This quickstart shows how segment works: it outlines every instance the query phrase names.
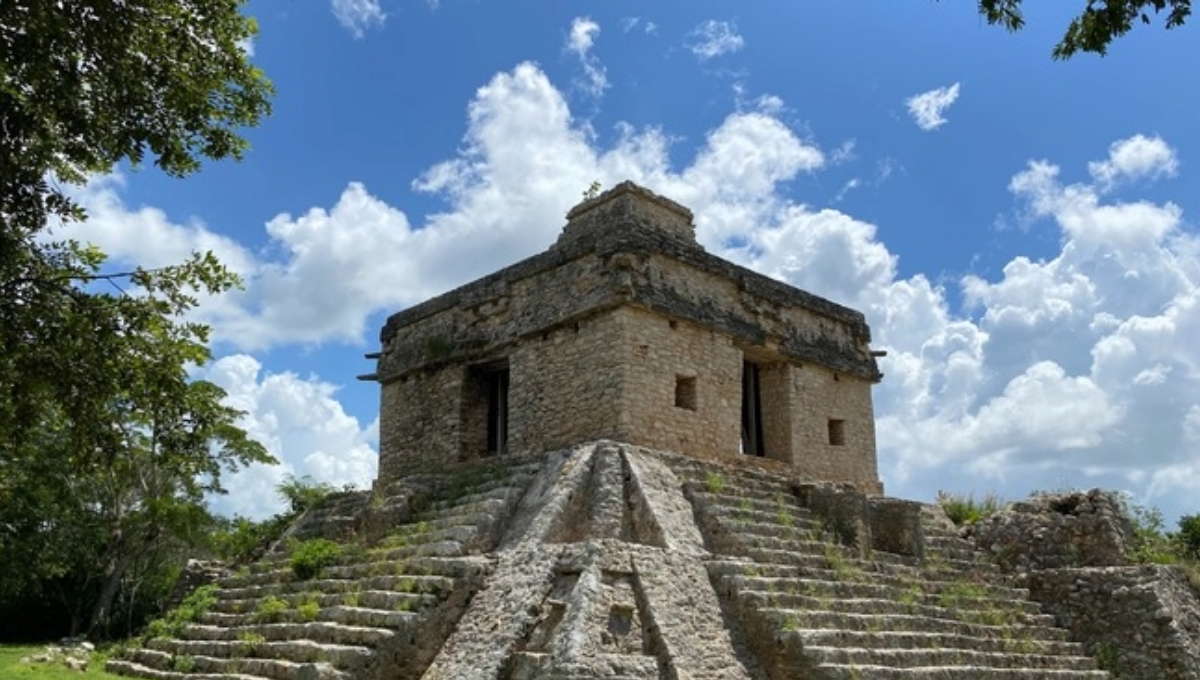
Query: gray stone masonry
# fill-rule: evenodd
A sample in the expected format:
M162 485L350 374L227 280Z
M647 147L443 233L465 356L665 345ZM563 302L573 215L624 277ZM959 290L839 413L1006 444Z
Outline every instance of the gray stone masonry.
M751 453L810 477L854 484L861 490L879 494L871 386L881 378L863 314L710 255L697 243L689 210L628 182L572 209L559 240L546 251L390 317L383 328L375 372L365 377L381 383L380 485L404 476L502 452L524 454L565 448L586 440L611 439L718 461ZM744 418L747 403L753 403L754 425ZM744 437L754 429L756 444Z
M1170 669L1187 665L1187 648L1170 646L1157 630L1182 621L1146 618L1165 598L1184 595L1155 586L1110 593L1102 581L1082 587L1110 596L1111 609L1045 613L1026 588L1057 589L1004 574L927 505L865 495L850 484L818 483L739 459L718 463L613 441L598 441L540 455L498 457L400 478L366 498L346 496L299 522L295 536L334 536L343 547L341 560L306 581L293 574L286 549L218 581L216 604L199 619L107 662L110 672L157 680L693 680L1107 680L1111 678L1187 677ZM1111 675L1055 622L1057 615L1097 626L1130 612L1138 612L1127 630L1142 642L1139 655L1164 669L1164 676ZM1121 662L1139 660L1119 650Z
M1137 538L1121 497L1115 493L1096 490L1034 495L1031 499L1014 503L966 530L966 535L1008 573L1015 574L1038 602L1115 676L1123 680L1200 680L1200 601L1184 571L1174 567L1134 564L1132 557Z

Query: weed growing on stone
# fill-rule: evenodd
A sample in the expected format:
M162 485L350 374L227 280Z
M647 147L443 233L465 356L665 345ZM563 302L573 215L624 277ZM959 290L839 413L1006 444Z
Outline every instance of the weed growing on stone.
M172 657L171 664L172 671L180 673L191 673L196 667L196 662L194 657L190 655L177 655Z
M974 524L983 519L1000 511L1004 505L1002 500L994 493L989 493L977 499L971 494L962 495L939 491L937 495L936 503L940 506L950 520L957 526Z
M361 590L356 587L355 589L344 594L342 600L342 605L349 607L358 607L360 602L361 594Z
M296 603L297 614L300 620L306 622L313 621L318 618L320 611L320 593L314 592L305 592L298 596Z
M275 596L271 595L266 597L261 600L252 617L255 622L260 623L271 623L276 622L282 619L283 615L289 608L287 602Z
M316 602L307 602L297 605L297 615L300 620L304 622L308 622L315 621L318 617L320 613L320 605Z
M293 573L299 580L309 580L318 577L324 568L337 564L341 558L342 550L338 544L326 539L319 538L295 543L291 546L291 552L290 562Z
M217 601L216 592L218 588L214 585L209 585L198 588L189 595L174 609L169 612L162 618L152 621L147 628L146 638L176 638L181 635L184 627L191 623L197 622L204 613L208 612Z
M834 574L834 579L838 581L853 581L860 580L863 575L861 568L849 561L841 552L837 545L827 544L824 547L824 556L829 568Z
M266 643L266 638L261 634L250 631L243 630L238 633L238 652L240 656L252 657L257 655L261 646Z
M954 609L962 607L968 600L976 600L986 597L987 589L981 584L964 581L956 581L945 585L939 594L938 604L945 608Z
M1121 664L1118 649L1110 643L1102 642L1096 645L1094 652L1099 668L1108 672L1113 680L1120 680L1124 677L1121 671Z
M718 494L724 489L726 483L722 474L717 471L709 471L705 478L705 488L709 493Z

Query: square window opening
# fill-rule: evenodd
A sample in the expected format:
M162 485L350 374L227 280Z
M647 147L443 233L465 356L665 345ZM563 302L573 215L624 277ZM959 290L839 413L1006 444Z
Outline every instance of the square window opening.
M696 411L698 407L697 384L697 378L694 376L685 376L677 375L675 383L675 407L689 410Z
M828 419L828 434L829 444L833 446L845 446L845 421L842 419Z

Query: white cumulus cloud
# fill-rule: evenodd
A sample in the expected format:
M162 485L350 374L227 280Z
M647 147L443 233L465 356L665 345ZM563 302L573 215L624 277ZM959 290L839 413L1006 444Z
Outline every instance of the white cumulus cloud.
M916 123L922 130L931 131L936 129L948 122L944 115L945 111L957 100L960 92L960 84L956 82L950 86L939 88L912 96L905 101L910 114Z
M744 40L733 23L711 19L703 22L694 29L690 35L693 40L687 46L700 61L705 61L720 56L736 52L742 49L744 45Z
M278 466L253 465L223 479L229 494L211 500L215 511L260 519L282 511L285 505L274 490L287 475L298 477L310 476L315 480L341 487L369 488L377 469L377 422L362 426L357 419L347 414L336 398L336 387L317 378L302 378L292 373L264 373L259 362L250 356L240 354L223 357L203 369L197 377L209 380L227 391L227 404L245 412L239 424L280 462Z
M600 25L589 17L578 17L573 20L566 44L566 48L577 56L584 71L584 80L581 84L582 89L593 96L598 96L609 86L605 68L591 51L600 32Z
M383 10L378 0L331 0L331 9L335 17L344 28L357 38L363 37L366 31L372 28L382 27L386 20L386 14Z
M699 238L708 250L867 313L886 378L875 389L880 466L890 493L929 500L939 487L1023 495L1031 489L1094 484L1130 490L1168 510L1187 510L1200 469L1195 456L1200 425L1200 240L1179 207L1168 201L1113 198L1105 189L1112 178L1167 178L1176 154L1165 141L1116 140L1105 159L1073 172L1045 160L1014 168L1009 188L1018 209L1058 237L1058 251L1044 257L1014 256L997 275L940 279L903 275L876 225L836 209L802 204L789 194L793 179L823 170L833 157L768 110L735 111L706 133L693 154L672 162L672 133L659 128L619 124L615 141L603 146L573 115L561 91L532 63L494 75L472 98L460 151L429 167L412 185L445 200L443 212L411 217L351 182L336 203L268 221L269 248L252 254L198 222L174 225L153 208L130 209L120 204L120 179L99 180L86 190L84 204L101 219L92 239L118 258L170 261L198 246L212 247L247 277L247 291L206 311L219 336L238 347L266 347L295 342L364 342L368 315L400 309L544 249L556 238L566 212L594 179L607 187L628 178L693 209ZM275 439L295 472L320 471L340 481L365 477L372 430L338 413L334 389L316 378L264 375L252 359L230 359L214 373L251 414L256 434ZM943 286L959 288L965 304L957 309ZM296 441L288 440L280 419L296 423ZM330 422L334 434L316 433Z
M1101 188L1107 189L1122 179L1133 180L1147 178L1171 177L1175 175L1178 169L1178 160L1174 151L1160 136L1150 137L1138 134L1129 138L1117 141L1111 145L1108 159L1101 161L1095 161L1088 164L1089 172Z

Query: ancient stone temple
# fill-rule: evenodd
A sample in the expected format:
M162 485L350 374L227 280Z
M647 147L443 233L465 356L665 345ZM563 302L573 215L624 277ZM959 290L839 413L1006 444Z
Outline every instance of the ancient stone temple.
M390 317L383 329L375 379L382 383L379 482L385 484L405 474L493 455L543 452L601 439L632 443L713 461L740 456L765 459L808 478L852 483L864 491L879 493L871 387L881 376L869 347L870 333L862 314L712 256L697 242L690 210L627 182L574 208L557 242L545 252Z
M206 607L195 604L107 663L112 672L157 680L1196 680L1200 680L1200 611L1186 577L1170 568L1130 565L1131 530L1113 498L1089 493L1017 505L966 535L938 506L884 497L877 473L870 387L880 378L863 315L714 257L698 245L688 210L629 183L576 206L551 249L388 319L375 373L382 392L380 475L372 490L337 494L301 517L263 559L232 569L218 580Z

